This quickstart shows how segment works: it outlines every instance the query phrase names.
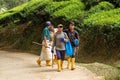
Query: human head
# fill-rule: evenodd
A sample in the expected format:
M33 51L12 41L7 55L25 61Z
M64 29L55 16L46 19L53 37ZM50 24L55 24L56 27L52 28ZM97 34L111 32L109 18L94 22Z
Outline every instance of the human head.
M50 31L54 32L54 26L52 25L51 24Z
M63 30L63 26L64 25L60 24L56 27L58 27L58 32L61 32Z
M47 26L51 25L51 22L50 21L46 21L45 24Z
M53 25L52 25L50 21L46 21L45 25L50 29Z
M74 22L70 22L69 27L70 30L74 30L75 24Z

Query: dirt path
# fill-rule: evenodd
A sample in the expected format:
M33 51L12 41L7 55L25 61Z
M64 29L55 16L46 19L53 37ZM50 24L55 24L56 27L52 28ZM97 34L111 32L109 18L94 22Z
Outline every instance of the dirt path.
M105 80L100 77L96 76L97 75L93 73L86 69L87 68L76 66L76 70L73 71L66 69L66 61L64 64L64 70L61 72L57 72L57 67L55 64L53 68L51 67L47 67L45 66L45 62L42 62L42 67L38 67L36 63L35 64L35 60L36 60L38 56L32 54L15 52L0 51L0 80Z

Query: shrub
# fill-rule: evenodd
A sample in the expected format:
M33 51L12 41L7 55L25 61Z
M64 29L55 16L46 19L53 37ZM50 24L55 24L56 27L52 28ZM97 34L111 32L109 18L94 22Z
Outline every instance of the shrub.
M101 2L97 5L93 7L89 10L89 13L94 13L99 12L104 10L105 11L109 10L114 9L114 5L108 2L104 1L102 2Z
M57 11L53 13L53 17L57 17L61 16L65 17L69 20L71 20L77 18L81 13L83 9L84 11L84 5L82 3L78 2L70 2L72 3L67 6L61 9L60 9Z
M62 1L71 1L69 0L52 0L55 1L59 2Z
M0 15L0 24L5 24L9 22L15 22L13 21L18 19L22 21L24 20L25 22L26 19L29 20L32 18L30 17L36 15L34 14L37 8L38 9L42 10L45 6L47 3L48 5L49 0L43 0L45 1L41 0L35 0L37 1L32 0L31 1L24 4L20 6L14 8L10 10L9 10L6 12Z
M89 16L87 19L84 19L84 24L91 27L94 25L102 25L100 26L110 25L112 28L112 25L116 24L120 24L120 8L116 9L115 9L108 11L103 11L99 13L97 13L90 15ZM118 27L119 27L119 26L118 25Z
M103 51L103 53L108 53L106 54L113 53L115 49L116 50L119 51L120 45L120 37L119 39L120 31L120 8L116 9L113 9L114 7L113 5L107 2L102 2L90 9L90 12L96 14L90 14L88 15L87 11L84 11L85 6L81 1L77 0L60 1L60 2L55 1L43 0L31 0L31 1L20 6L14 8L0 15L0 24L8 24L23 21L23 23L27 23L27 24L22 32L22 36L18 35L17 38L18 40L14 39L14 42L11 42L11 44L15 42L16 42L14 46L14 47L18 49L29 50L31 45L32 40L39 41L40 33L41 33L44 26L43 26L46 20L50 20L56 25L59 23L65 24L65 28L66 27L69 21L76 21L74 22L78 24L77 25L76 29L80 31L81 45L81 52L80 50L81 54L83 49L84 53L85 52L90 54L91 53L101 54L101 51ZM11 33L6 39L3 39L3 41L12 40L15 34L11 37ZM111 7L113 10L110 10ZM20 36L19 40L18 37L18 36ZM12 33L12 32L13 31L9 32ZM84 23L83 21L84 19Z
M109 2L115 6L116 7L120 7L120 0L81 0L85 5L87 10L88 10L92 7L103 1L105 1Z
M87 10L88 10L93 6L97 5L100 1L101 0L81 0L85 5Z
M111 3L115 5L115 7L120 7L120 0L106 0L104 1L109 1Z
M62 1L60 2L53 2L47 5L47 8L46 6L45 11L49 13L50 15L59 10L60 9L61 9L69 5L70 4L72 3L69 1Z
M50 17L51 15L50 19L51 17L51 22L52 20L54 24L57 25L59 23L64 23L62 24L66 23L67 25L67 22L72 21L81 22L77 20L81 20L82 16L83 18L84 11L83 11L85 7L83 3L77 0L71 0L69 1L65 1L57 2L53 2L47 5L47 7L45 9L46 12L49 13Z
M89 16L88 18L84 19L84 28L82 32L81 37L82 38L84 42L83 43L84 47L83 45L83 49L86 49L83 51L86 51L88 53L94 53L99 54L104 53L104 55L111 55L117 53L115 52L119 53L120 43L120 37L119 39L120 31L120 8L116 9L115 9L108 11L101 11L101 12L90 15Z
M82 15L85 13L81 11L84 10L84 6L85 7L83 3L78 0L63 1L59 2L52 2L54 1L49 2L49 0L35 0L37 1L32 0L20 6L14 8L0 15L0 24L5 25L7 25L7 23L11 22L15 23L18 22L16 23L21 22L23 23L29 21L33 20L32 21L32 22L37 23L38 23L38 20L40 24L41 23L45 21L43 20L47 20L51 19L49 18L50 16L53 21L57 19L62 18L60 19L64 21L67 20L72 20L77 21L76 17L77 18L79 19L81 16Z
M30 48L27 46L31 46L31 42L35 39L35 40L39 41L38 39L38 35L36 39L34 38L33 37L37 35L37 32L34 32L33 29L37 30L34 27L42 24L42 27L39 28L42 29L44 28L43 23L47 20L49 20L49 16L51 16L51 21L55 22L58 22L55 20L63 21L65 25L66 24L65 21L68 20L72 19L72 17L75 21L75 17L80 16L79 14L84 10L84 4L77 0L64 1L58 2L52 2L54 1L49 2L49 0L31 0L31 1L24 4L20 6L14 8L0 15L0 24L4 25L4 24L15 24L15 22L19 22L23 21L24 24L28 23L21 34L20 38L17 37L17 40L16 37L12 43L12 41L11 39L16 35L17 34L15 34L11 36L11 33L10 36L9 34L7 39L11 41L8 41L12 44L14 44L13 46L18 49L26 50ZM60 19L55 19L59 17L60 17L63 16L65 17L64 20ZM66 13L67 14L63 15L61 13L64 11L62 11L63 9ZM70 9L71 9L73 13L72 15L68 13L71 13ZM55 13L60 12L60 14L61 15L58 15ZM8 40L4 39L2 39L6 41ZM8 27L5 25L6 27L5 29ZM77 12L75 13L74 11L75 11ZM76 13L78 13L77 16ZM10 28L13 29L13 27ZM55 23L57 24L59 23ZM78 12L77 11L78 9ZM38 27L37 28L38 30ZM12 34L12 31L11 32ZM39 33L40 35L40 32Z

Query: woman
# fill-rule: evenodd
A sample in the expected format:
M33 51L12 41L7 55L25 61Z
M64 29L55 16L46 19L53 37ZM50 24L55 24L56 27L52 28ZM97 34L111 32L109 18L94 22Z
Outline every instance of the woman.
M41 39L42 39L42 48L40 56L38 60L37 59L37 63L40 67L41 65L41 61L45 60L46 62L46 66L51 66L50 63L50 62L52 59L51 46L52 48L50 40L50 30L52 26L53 28L53 26L50 21L47 21L46 24L46 26L43 31Z
M63 61L65 57L65 42L67 42L69 40L67 34L63 32L63 26L64 25L60 24L58 26L58 31L57 31L54 39L53 46L51 52L54 53L54 47L56 47L57 61L58 67L58 71L59 73L62 69L63 63Z

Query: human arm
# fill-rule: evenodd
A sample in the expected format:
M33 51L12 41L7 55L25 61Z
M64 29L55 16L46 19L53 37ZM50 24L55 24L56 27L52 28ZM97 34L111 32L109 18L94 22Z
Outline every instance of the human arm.
M68 42L69 40L69 39L66 33L64 33L64 42Z
M47 38L48 34L47 29L44 29L43 32L43 36L44 36L43 38L45 45L43 46L48 47Z
M76 45L76 49L79 49L80 41L79 35L77 31L75 31L75 36L77 40L78 38L79 43L77 47Z
M56 45L56 34L53 41L52 50L54 50L54 48Z

